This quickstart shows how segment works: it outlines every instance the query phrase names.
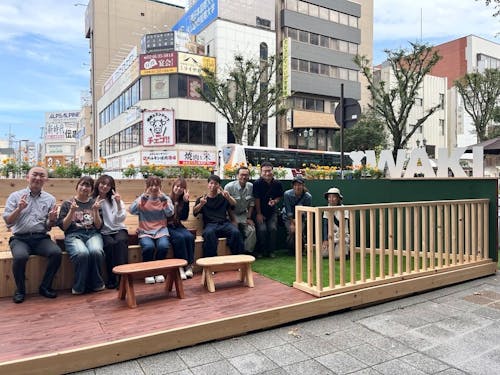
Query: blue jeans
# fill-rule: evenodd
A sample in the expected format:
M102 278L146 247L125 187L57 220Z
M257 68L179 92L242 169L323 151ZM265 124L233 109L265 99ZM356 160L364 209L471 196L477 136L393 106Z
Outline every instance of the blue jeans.
M167 254L168 249L170 245L168 236L164 236L155 239L150 237L142 237L138 240L142 250L142 259L144 262L149 261L165 259ZM155 255L155 248L156 250L156 258Z
M227 242L232 254L240 254L244 252L244 246L241 234L237 227L228 221L223 223L210 223L205 226L202 236L204 240L203 245L203 256L206 257L217 256L217 252L218 238L227 237Z
M91 291L102 288L104 284L102 277L101 270L104 260L103 241L100 233L93 231L83 231L79 232L74 232L66 235L64 241L66 250L70 256L70 259L74 266L74 279L73 290L78 293L83 293L87 291Z
M188 265L192 264L194 261L194 256L195 238L192 233L183 227L177 227L169 226L170 240L172 243L174 255L175 258L184 259L187 261Z

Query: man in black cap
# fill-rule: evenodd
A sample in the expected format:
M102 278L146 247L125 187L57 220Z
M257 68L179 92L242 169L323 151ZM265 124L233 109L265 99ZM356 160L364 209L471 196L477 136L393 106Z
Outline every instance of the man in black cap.
M287 245L290 255L295 255L295 233L296 229L295 222L295 206L312 206L312 197L305 186L304 178L300 175L296 175L292 182L292 188L284 192L282 216L287 232ZM303 224L302 233L304 233L305 221L304 219Z

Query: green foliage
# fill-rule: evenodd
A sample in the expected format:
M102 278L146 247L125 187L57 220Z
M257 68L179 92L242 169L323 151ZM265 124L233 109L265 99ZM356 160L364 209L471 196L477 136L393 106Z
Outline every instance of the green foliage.
M496 105L500 97L500 70L496 69L485 69L483 73L477 72L468 73L454 82L463 102L465 111L470 115L473 121L479 142L482 142L487 139L487 128L490 123L498 114L498 108Z
M135 177L138 173L138 169L132 164L129 165L129 166L122 171L123 176L128 178Z
M165 178L166 174L163 167L153 164L147 164L149 165L145 165L141 166L139 170L144 178L148 178L150 176L157 176L161 178Z
M82 173L82 169L74 163L72 163L66 166L57 166L50 174L50 170L49 172L49 176L51 177L62 178L77 178L81 177Z
M369 110L362 114L358 122L351 128L344 130L344 151L348 152L360 150L374 150L378 148L385 149L388 147L387 136L384 122L377 113L372 110ZM337 131L333 144L340 145L340 135ZM337 149L341 149L338 145Z
M407 123L410 112L414 105L424 78L442 57L430 46L417 43L410 43L411 49L384 50L387 56L387 62L391 68L395 80L393 84L377 79L372 72L371 62L364 56L356 55L354 61L369 84L368 88L371 94L373 102L368 106L382 117L392 138L393 154L396 155L398 149L405 148L408 141L418 129L433 113L439 109L441 104L437 103L424 111L424 115L417 120L413 128L407 131Z
M229 72L218 74L210 69L204 68L202 77L204 89L198 91L202 98L227 120L229 126L235 137L235 143L242 144L245 139L248 145L253 145L262 124L267 122L268 118L286 113L280 85L274 83L276 70L280 69L281 61L272 56L265 60L256 61L251 59L246 59L240 55L234 55L234 65L229 68Z
M84 175L90 175L97 176L103 173L104 169L102 166L97 163L91 163L93 164L88 164L84 166L82 171Z
M7 178L11 176L15 177L17 173L18 173L20 169L15 159L13 158L7 158L9 159L5 159L2 161L1 172L2 175Z
M488 6L492 5L494 9L494 11L493 16L496 17L500 15L500 0L484 0L486 6ZM478 1L483 1L481 0L475 0Z

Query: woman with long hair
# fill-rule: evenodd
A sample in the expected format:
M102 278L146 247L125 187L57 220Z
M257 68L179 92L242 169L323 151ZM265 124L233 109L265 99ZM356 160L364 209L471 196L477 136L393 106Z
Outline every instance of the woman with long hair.
M95 183L92 196L101 200L101 208L103 223L101 230L101 234L103 239L107 276L106 288L111 289L115 289L118 285L118 281L116 275L111 271L115 266L128 263L128 230L124 222L127 215L124 203L116 189L115 180L111 176L103 174L99 177Z
M194 256L195 236L181 223L189 217L189 192L187 189L187 184L185 179L179 176L173 183L170 197L174 205L174 212L173 216L169 217L167 221L175 258L185 259L188 264L185 268L180 267L181 278L185 279L193 277L192 265L194 261Z
M102 237L99 231L102 226L102 219L100 210L101 200L92 198L92 194L94 183L93 179L87 175L79 179L76 185L76 195L62 203L58 218L57 224L64 232L65 236L64 241L66 249L74 266L74 281L72 289L72 294L81 294L91 291L99 291L105 288L101 273L101 265L104 259L103 242Z

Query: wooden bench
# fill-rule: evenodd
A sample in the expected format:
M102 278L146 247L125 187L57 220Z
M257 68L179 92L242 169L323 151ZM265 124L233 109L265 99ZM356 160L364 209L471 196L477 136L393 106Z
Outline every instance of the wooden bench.
M150 276L161 275L165 276L165 289L167 294L171 291L174 284L176 289L176 294L178 298L184 298L184 293L179 267L183 267L187 265L187 261L183 259L165 259L156 261L133 263L120 265L113 268L113 273L121 276L118 294L120 300L126 299L127 305L131 308L137 307L136 299L133 280Z
M0 217L0 297L12 296L15 290L15 285L12 274L12 256L8 243L11 233L5 224L4 220ZM183 225L196 231L194 259L202 258L203 254L202 246L203 242L202 232L203 228L203 222L200 214L196 217L191 214L196 198L206 192L206 179L200 180L189 180L188 185L192 201L190 201L190 215ZM63 251L62 263L53 283L53 288L58 290L71 289L74 277L73 268L68 255L64 250L64 233L60 228L54 227L49 233ZM26 293L36 293L44 274L46 265L46 259L42 257L33 255L27 264L26 273ZM49 179L44 186L46 190L55 196L59 205L66 199L74 194L77 179ZM136 232L138 224L138 216L128 213L125 221L129 234L129 263L142 262L142 254ZM117 180L117 189L120 193L128 209L133 200L144 190L144 180L127 180ZM10 192L26 187L26 179L12 180L0 180L0 216L3 212L5 202ZM223 255L230 254L225 238L219 238L218 242L217 255ZM171 184L173 180L163 180L163 191L167 192L171 191ZM168 251L167 258L174 258L172 247ZM199 267L194 267L195 272L200 271Z
M249 287L254 287L254 285L251 265L256 259L250 255L227 255L225 256L218 256L201 258L196 261L196 264L202 268L202 286L206 286L209 292L215 292L215 286L212 272L231 271L239 271L239 280L245 283Z

